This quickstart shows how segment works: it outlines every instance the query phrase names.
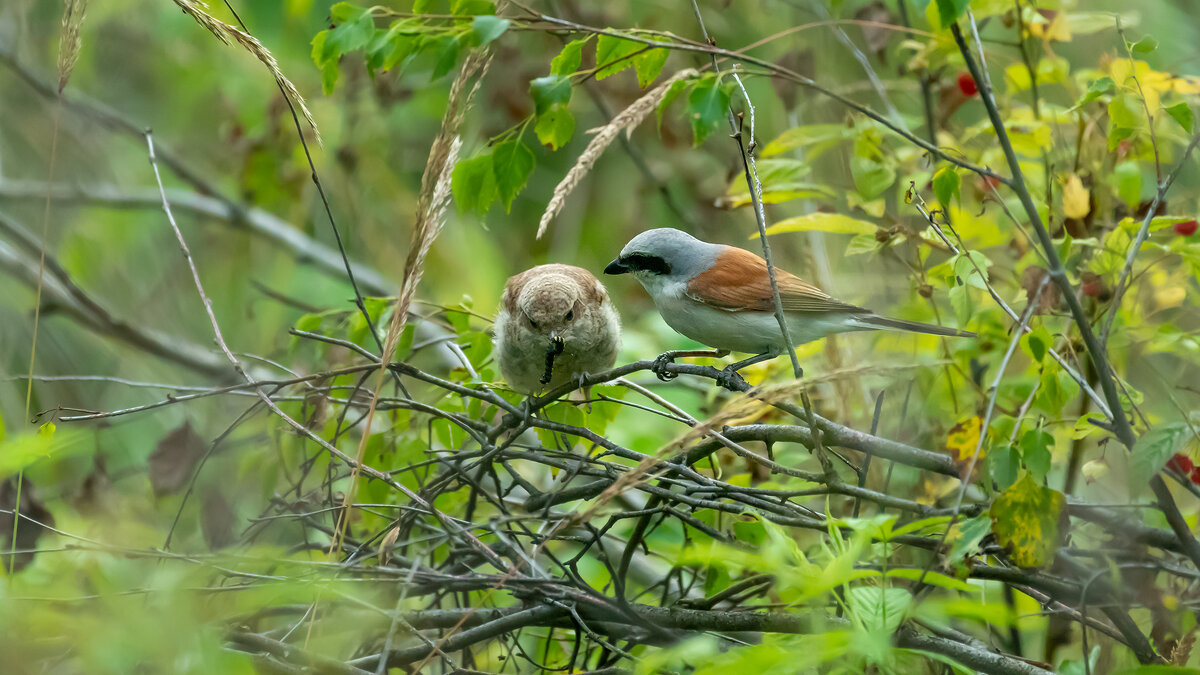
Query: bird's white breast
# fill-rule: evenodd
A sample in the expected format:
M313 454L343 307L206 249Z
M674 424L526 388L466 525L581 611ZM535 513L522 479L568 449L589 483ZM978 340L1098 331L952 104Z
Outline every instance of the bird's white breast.
M646 286L665 322L676 331L696 341L714 348L752 354L765 353L784 353L787 349L775 314L761 312L734 312L718 309L698 302L685 295L686 287L683 283L666 281L660 277L656 287ZM845 315L828 316L787 314L789 334L794 345L806 343L836 333L855 329L847 324Z

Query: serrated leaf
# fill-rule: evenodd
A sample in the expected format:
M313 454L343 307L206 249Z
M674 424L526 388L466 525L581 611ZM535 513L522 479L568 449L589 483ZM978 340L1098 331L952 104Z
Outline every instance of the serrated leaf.
M847 603L858 620L862 622L865 628L870 631L894 632L899 626L912 600L912 595L908 590L901 588L883 588L876 586L856 586L849 589L846 596Z
M964 284L982 289L987 289L988 270L994 263L984 254L976 249L966 253L960 254L953 259L953 268L955 276Z
M715 76L699 80L689 94L686 114L693 130L694 145L698 146L720 127L724 121L729 109L730 95L726 87L722 86Z
M953 166L946 166L935 173L932 182L933 189L935 196L943 206L949 206L954 198L959 197L960 193L961 178Z
M1187 425L1183 421L1157 425L1138 438L1131 452L1129 463L1130 490L1141 491L1147 482L1164 467L1168 459L1181 450L1189 432Z
M478 46L486 45L498 38L507 30L510 24L510 20L489 14L482 14L475 17L472 21L472 32Z
M1182 101L1165 108L1166 112L1189 134L1193 132L1194 120L1194 115L1192 110L1187 102Z
M590 37L569 41L551 62L551 74L563 76L572 74L580 69L582 61L582 48L588 41Z
M999 544L1008 549L1014 563L1022 567L1040 567L1052 563L1059 544L1059 516L1065 504L1065 499L1060 492L1039 486L1028 473L996 498L989 510L993 532Z
M536 164L535 156L529 148L518 140L514 139L498 145L493 150L492 170L495 176L496 191L507 212L511 211L512 204L516 196L525 185Z
M497 185L493 167L493 154L487 153L476 157L458 162L452 173L451 182L452 193L460 212L471 211L481 215L486 213L497 192Z
M639 86L645 88L660 75L670 51L663 48L652 48L634 57L633 60Z
M766 228L766 234L771 235L794 232L816 231L839 234L866 234L873 235L878 228L874 223L835 213L816 212L805 215L788 218L778 222ZM758 237L756 233L751 239Z
M374 20L370 8L364 8L351 6L336 15L343 19L333 18L338 25L331 29L324 43L324 59L317 64L321 65L331 58L335 59L339 56L365 47L375 34ZM349 3L339 3L339 5L346 5ZM333 13L331 9L331 18Z
M644 46L640 43L622 38L609 35L600 35L597 42L595 80L601 80L634 66L633 54L637 52Z

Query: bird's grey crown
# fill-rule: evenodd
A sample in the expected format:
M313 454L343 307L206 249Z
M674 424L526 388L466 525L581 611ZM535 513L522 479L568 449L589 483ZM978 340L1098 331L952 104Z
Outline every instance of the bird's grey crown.
M621 258L637 255L659 257L667 263L673 276L684 279L688 279L708 269L714 262L724 247L720 245L704 242L683 231L672 228L657 228L642 232L629 241L621 252Z

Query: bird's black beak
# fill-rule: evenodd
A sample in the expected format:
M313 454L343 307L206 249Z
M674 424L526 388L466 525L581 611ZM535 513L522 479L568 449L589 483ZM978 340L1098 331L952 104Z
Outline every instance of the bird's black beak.
M604 274L617 275L627 273L633 270L618 258L609 263L604 270Z

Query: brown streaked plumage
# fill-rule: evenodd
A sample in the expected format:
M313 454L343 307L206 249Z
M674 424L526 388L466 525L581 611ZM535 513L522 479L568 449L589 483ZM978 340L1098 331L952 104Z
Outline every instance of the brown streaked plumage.
M517 391L530 395L569 382L584 374L600 372L613 365L620 345L619 318L602 283L586 269L564 264L549 264L535 267L511 277L506 284L495 326L495 358L506 381ZM545 383L548 351L554 351L549 381Z

